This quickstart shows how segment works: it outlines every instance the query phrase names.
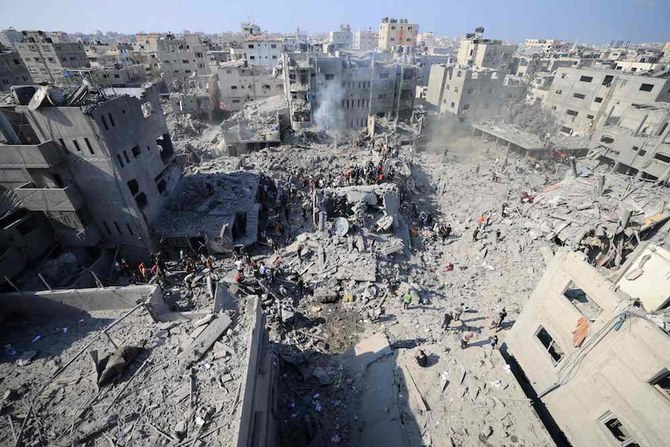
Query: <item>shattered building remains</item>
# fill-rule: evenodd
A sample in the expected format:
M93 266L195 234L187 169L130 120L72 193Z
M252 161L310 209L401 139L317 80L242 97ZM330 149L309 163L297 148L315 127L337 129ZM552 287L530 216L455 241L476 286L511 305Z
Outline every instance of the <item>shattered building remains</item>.
M249 35L240 43L241 48L231 47L230 52L231 60L236 61L245 61L248 65L259 66L263 66L271 69L275 67L281 58L281 54L283 50L282 40L273 37L261 35Z
M143 257L155 247L147 225L155 219L180 178L180 171L176 164L169 133L166 126L155 86L129 91L115 89L116 96L83 86L66 96L57 88L29 86L13 89L15 103L0 108L1 125L0 162L2 169L2 186L13 191L23 207L30 211L43 212L49 218L57 237L65 246L86 247L118 247L123 256L133 260Z
M237 156L268 147L277 147L281 145L281 129L288 127L288 104L283 95L277 95L266 99L247 103L243 109L225 121L221 125L223 131L222 152L232 156Z
M587 263L581 253L559 251L551 261L546 272L516 321L506 341L506 349L522 369L536 395L546 407L554 421L572 445L663 445L670 434L667 415L670 411L670 344L668 307L670 303L670 253L665 247L670 240L666 232L665 246L645 242L618 272L607 276Z
M367 126L369 116L392 118L401 117L410 115L413 108L418 71L417 67L398 63L384 63L376 61L373 55L358 58L344 52L336 56L320 53L285 53L280 67L283 77L285 94L289 102L291 126L296 130L314 125L327 130L359 129Z
M32 77L34 82L45 82L57 85L63 85L68 83L68 71L71 69L86 68L90 67L84 45L80 43L68 42L56 43L42 31L23 31L23 41L16 44L16 48Z
M234 112L242 109L247 102L261 99L277 95L283 93L283 88L282 79L274 74L274 70L264 66L249 65L244 61L233 61L231 62L219 64L217 71L220 98L222 108L227 111Z
M0 92L8 92L13 85L29 84L32 82L32 78L28 69L21 58L18 52L0 50Z

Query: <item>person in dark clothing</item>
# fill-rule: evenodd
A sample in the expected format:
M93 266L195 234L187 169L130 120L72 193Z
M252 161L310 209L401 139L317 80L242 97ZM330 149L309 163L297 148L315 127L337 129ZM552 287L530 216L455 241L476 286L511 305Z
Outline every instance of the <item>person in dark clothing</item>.
M419 349L417 353L415 355L415 361L416 359L418 365L422 367L426 367L428 362L428 358L426 354L423 350Z

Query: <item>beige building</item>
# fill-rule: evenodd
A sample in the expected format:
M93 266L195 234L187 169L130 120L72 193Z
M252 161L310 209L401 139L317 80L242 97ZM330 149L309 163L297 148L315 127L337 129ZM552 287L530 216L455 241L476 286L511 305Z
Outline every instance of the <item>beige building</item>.
M561 251L556 254L507 337L502 349L520 366L528 382L569 442L575 446L663 446L670 437L670 342L667 310L670 303L670 251L660 245L643 243L615 276L607 278L585 261L581 253Z
M378 46L379 34L371 29L366 30L361 30L354 32L353 37L353 48L359 50L376 50Z
M35 82L47 82L59 85L68 83L68 69L88 68L90 65L82 43L55 43L41 31L24 31L24 41L16 44L17 50L32 77Z
M242 60L219 64L217 71L221 105L222 109L231 112L241 110L247 102L283 94L284 92L282 77L274 77L271 69L264 66L257 66L245 64Z
M589 135L597 128L607 124L610 116L615 106L621 107L627 104L650 104L658 101L663 102L670 102L670 79L627 74L620 71L589 68L580 69L570 68L559 68L556 73L544 104L557 118L562 132L568 134Z
M462 66L478 68L487 68L504 72L509 73L512 67L513 55L516 49L516 45L503 44L501 40L483 39L484 28L478 28L475 33L468 34L465 38L461 39L457 57L457 63Z
M161 75L163 79L182 79L195 74L202 75L209 73L209 68L208 59L206 53L207 49L198 35L188 35L183 38L177 38L172 35L168 35L158 40L157 45L156 58L158 59Z
M231 61L237 61L242 60L246 61L248 65L263 66L270 68L274 68L280 59L282 50L282 40L276 38L264 35L246 37L239 48L230 48Z
M378 48L382 51L391 51L394 47L405 46L416 46L419 26L415 24L408 23L408 19L396 19L386 17L382 19L379 29L379 33Z

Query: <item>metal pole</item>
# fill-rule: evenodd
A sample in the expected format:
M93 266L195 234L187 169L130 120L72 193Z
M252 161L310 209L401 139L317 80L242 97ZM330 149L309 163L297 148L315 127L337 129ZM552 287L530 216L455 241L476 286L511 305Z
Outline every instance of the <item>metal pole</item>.
M13 287L16 291L20 293L22 291L6 276L4 276L5 281Z
M52 289L45 279L42 275L41 273L37 273L38 276L49 290L50 291L52 291Z

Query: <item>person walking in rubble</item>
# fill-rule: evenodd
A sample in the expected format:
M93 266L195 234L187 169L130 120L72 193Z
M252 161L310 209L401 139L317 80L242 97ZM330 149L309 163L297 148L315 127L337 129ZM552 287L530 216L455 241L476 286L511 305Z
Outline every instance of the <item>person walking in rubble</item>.
M473 231L472 240L474 242L476 242L478 238L478 235L480 231L479 228L475 228Z
M462 335L460 341L460 345L461 349L465 349L470 341L474 336L473 332L469 330L466 330Z
M449 330L449 327L453 319L453 316L451 312L447 311L444 316L443 320L442 325L441 327L445 330Z
M464 303L460 303L460 305L455 308L453 312L453 320L457 321L461 321L461 317L464 311Z
M148 277L148 271L144 263L145 262L140 262L138 269L140 276L141 280L144 282L146 282Z
M492 349L493 350L495 350L497 348L498 342L499 341L497 336L495 335L494 335L490 337L490 339L489 343Z
M409 290L403 295L403 310L408 310L412 302L412 296Z
M505 308L502 308L495 319L492 321L491 328L495 328L497 332L502 326L502 324L507 315Z

